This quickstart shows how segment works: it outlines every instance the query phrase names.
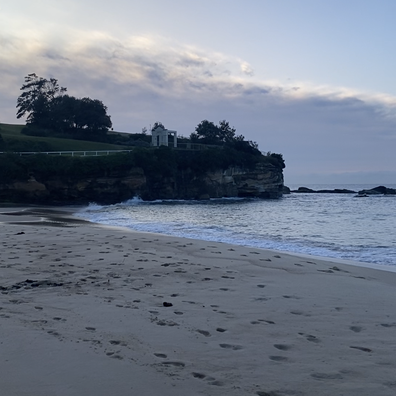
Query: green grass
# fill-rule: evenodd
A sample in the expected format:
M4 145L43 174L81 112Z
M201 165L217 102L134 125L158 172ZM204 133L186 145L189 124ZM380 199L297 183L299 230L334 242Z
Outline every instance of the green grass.
M21 131L25 125L7 124L0 123L0 134L5 142L13 143L13 145L20 143L26 148L30 147L34 147L43 142L49 150L45 151L84 151L107 150L126 149L126 147L118 145L104 143L79 140L45 137L28 136L21 134ZM30 150L24 149L23 151L28 151Z
M23 129L24 125L6 124L0 123L0 132L4 138L8 136L13 137L20 135L21 130Z

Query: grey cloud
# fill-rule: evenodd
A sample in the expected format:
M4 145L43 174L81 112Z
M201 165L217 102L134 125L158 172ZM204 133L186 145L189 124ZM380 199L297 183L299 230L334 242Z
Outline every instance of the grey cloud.
M70 59L61 55L57 52L54 50L47 50L40 55L51 60L70 61Z
M355 97L343 98L333 98L330 96L319 96L315 97L312 97L309 99L314 107L334 107L343 108L348 107L348 109L352 108L358 108L364 105L364 101L359 99Z
M245 90L244 89L244 94L247 95L258 95L267 94L271 91L269 90L264 88L258 87L251 87L253 88L249 88Z
M178 65L186 68L193 67L201 67L205 66L206 63L201 59L199 58L194 58L183 56L175 63Z

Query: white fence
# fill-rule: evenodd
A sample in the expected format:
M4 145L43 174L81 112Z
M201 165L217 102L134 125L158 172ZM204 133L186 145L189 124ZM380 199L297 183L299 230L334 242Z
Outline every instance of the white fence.
M20 156L29 155L43 154L50 155L56 155L63 156L61 155L72 156L98 156L109 155L115 153L119 153L124 152L129 153L133 151L134 150L98 150L94 151L59 151L37 152L14 152L12 153ZM4 152L0 152L0 154L7 154Z
M38 152L40 151L22 152L13 152L12 154L21 156L30 155L44 154L49 155L70 156L74 157L75 156L101 156L108 155L116 153L129 153L134 151L130 149L128 150L113 150L79 151L46 151ZM195 151L198 150L204 150L210 148L222 148L222 146L208 145L193 143L178 143L178 147L172 149L191 150ZM7 154L7 152L0 152L0 154ZM159 147L151 147L157 149Z

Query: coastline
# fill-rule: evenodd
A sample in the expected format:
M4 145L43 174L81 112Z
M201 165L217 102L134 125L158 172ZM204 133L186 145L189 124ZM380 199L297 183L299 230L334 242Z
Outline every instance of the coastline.
M363 266L356 266L337 260L133 231L116 227L108 227L74 218L72 209L65 214L62 208L29 208L20 213L19 208L0 208L3 247L0 262L0 323L2 331L0 385L8 395L38 394L43 395L119 394L164 395L305 395L393 395L396 388L394 377L396 362L394 351L396 335L396 317L393 304L396 282L394 273Z

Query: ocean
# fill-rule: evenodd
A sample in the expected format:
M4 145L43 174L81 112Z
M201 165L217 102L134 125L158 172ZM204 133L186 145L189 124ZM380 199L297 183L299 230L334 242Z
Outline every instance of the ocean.
M136 197L116 205L102 206L92 203L75 214L79 217L100 224L125 227L138 231L160 233L174 236L229 243L233 244L330 258L351 260L379 265L396 267L396 196L370 196L358 199L354 194L325 194L293 193L278 200L245 199L237 198L212 199L207 201L190 201L162 200L151 202L145 202ZM304 185L315 190L342 188L357 191L366 188L377 187L374 185ZM296 189L300 186L288 185L292 189ZM396 188L396 184L385 187Z

